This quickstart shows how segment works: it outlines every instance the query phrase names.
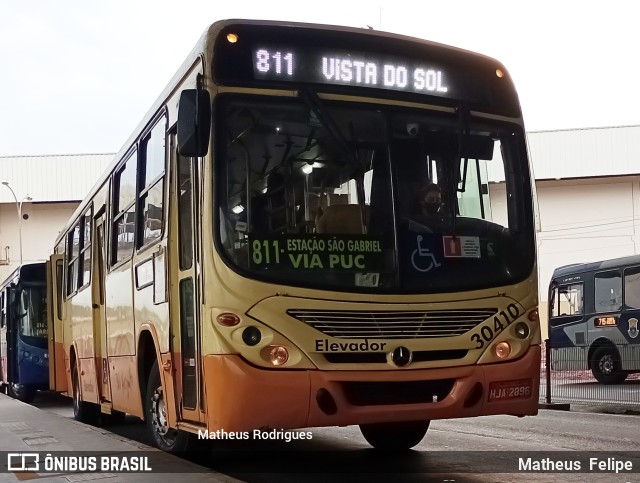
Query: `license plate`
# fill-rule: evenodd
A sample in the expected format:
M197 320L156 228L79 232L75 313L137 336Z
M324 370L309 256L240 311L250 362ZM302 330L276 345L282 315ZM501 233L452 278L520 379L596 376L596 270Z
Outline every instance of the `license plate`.
M490 383L488 402L500 400L525 399L531 397L533 383L532 379L519 379L521 380L502 381Z

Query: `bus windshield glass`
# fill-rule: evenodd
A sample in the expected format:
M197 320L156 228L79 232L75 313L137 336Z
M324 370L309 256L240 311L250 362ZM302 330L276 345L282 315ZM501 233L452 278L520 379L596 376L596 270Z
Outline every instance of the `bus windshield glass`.
M250 277L283 284L361 292L414 293L446 292L485 288L518 282L529 276L535 262L529 177L523 131L517 125L467 119L451 114L393 106L321 101L318 97L279 98L230 95L220 97L217 104L218 244L229 266Z
M46 286L38 284L25 284L20 291L19 298L16 306L19 330L22 336L43 338L47 336L46 292Z

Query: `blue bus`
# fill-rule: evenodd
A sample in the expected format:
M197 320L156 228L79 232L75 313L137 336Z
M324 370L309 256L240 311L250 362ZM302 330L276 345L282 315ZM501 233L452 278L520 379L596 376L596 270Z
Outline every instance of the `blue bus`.
M46 262L20 265L0 286L0 354L1 376L0 385L8 390L9 395L24 402L32 402L38 390L48 389L49 373L46 286Z
M549 343L551 350L551 366L553 370L570 371L590 370L597 381L603 384L621 384L629 374L640 372L640 331L637 323L640 318L640 255L560 267L554 271L549 288Z

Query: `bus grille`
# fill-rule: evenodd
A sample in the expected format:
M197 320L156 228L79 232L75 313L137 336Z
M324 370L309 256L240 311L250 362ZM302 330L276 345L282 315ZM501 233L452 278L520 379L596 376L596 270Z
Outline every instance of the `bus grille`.
M346 311L324 310L290 309L287 314L307 324L328 336L346 339L407 339L449 337L461 335L474 328L498 312L498 308L482 308L476 309L414 311Z

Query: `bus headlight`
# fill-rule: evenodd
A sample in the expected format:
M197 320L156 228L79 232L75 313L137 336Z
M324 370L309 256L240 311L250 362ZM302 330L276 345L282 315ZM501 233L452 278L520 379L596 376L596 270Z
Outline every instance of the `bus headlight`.
M276 366L280 366L284 364L288 361L289 357L289 353L286 347L278 345L274 345L269 347L269 358L272 365Z
M519 322L515 325L515 329L514 327L516 337L517 337L524 340L525 339L529 337L530 331L529 327L526 323L522 322Z
M498 358L500 359L504 359L508 357L511 353L511 347L509 343L505 341L504 341L497 343L494 349L495 353Z

